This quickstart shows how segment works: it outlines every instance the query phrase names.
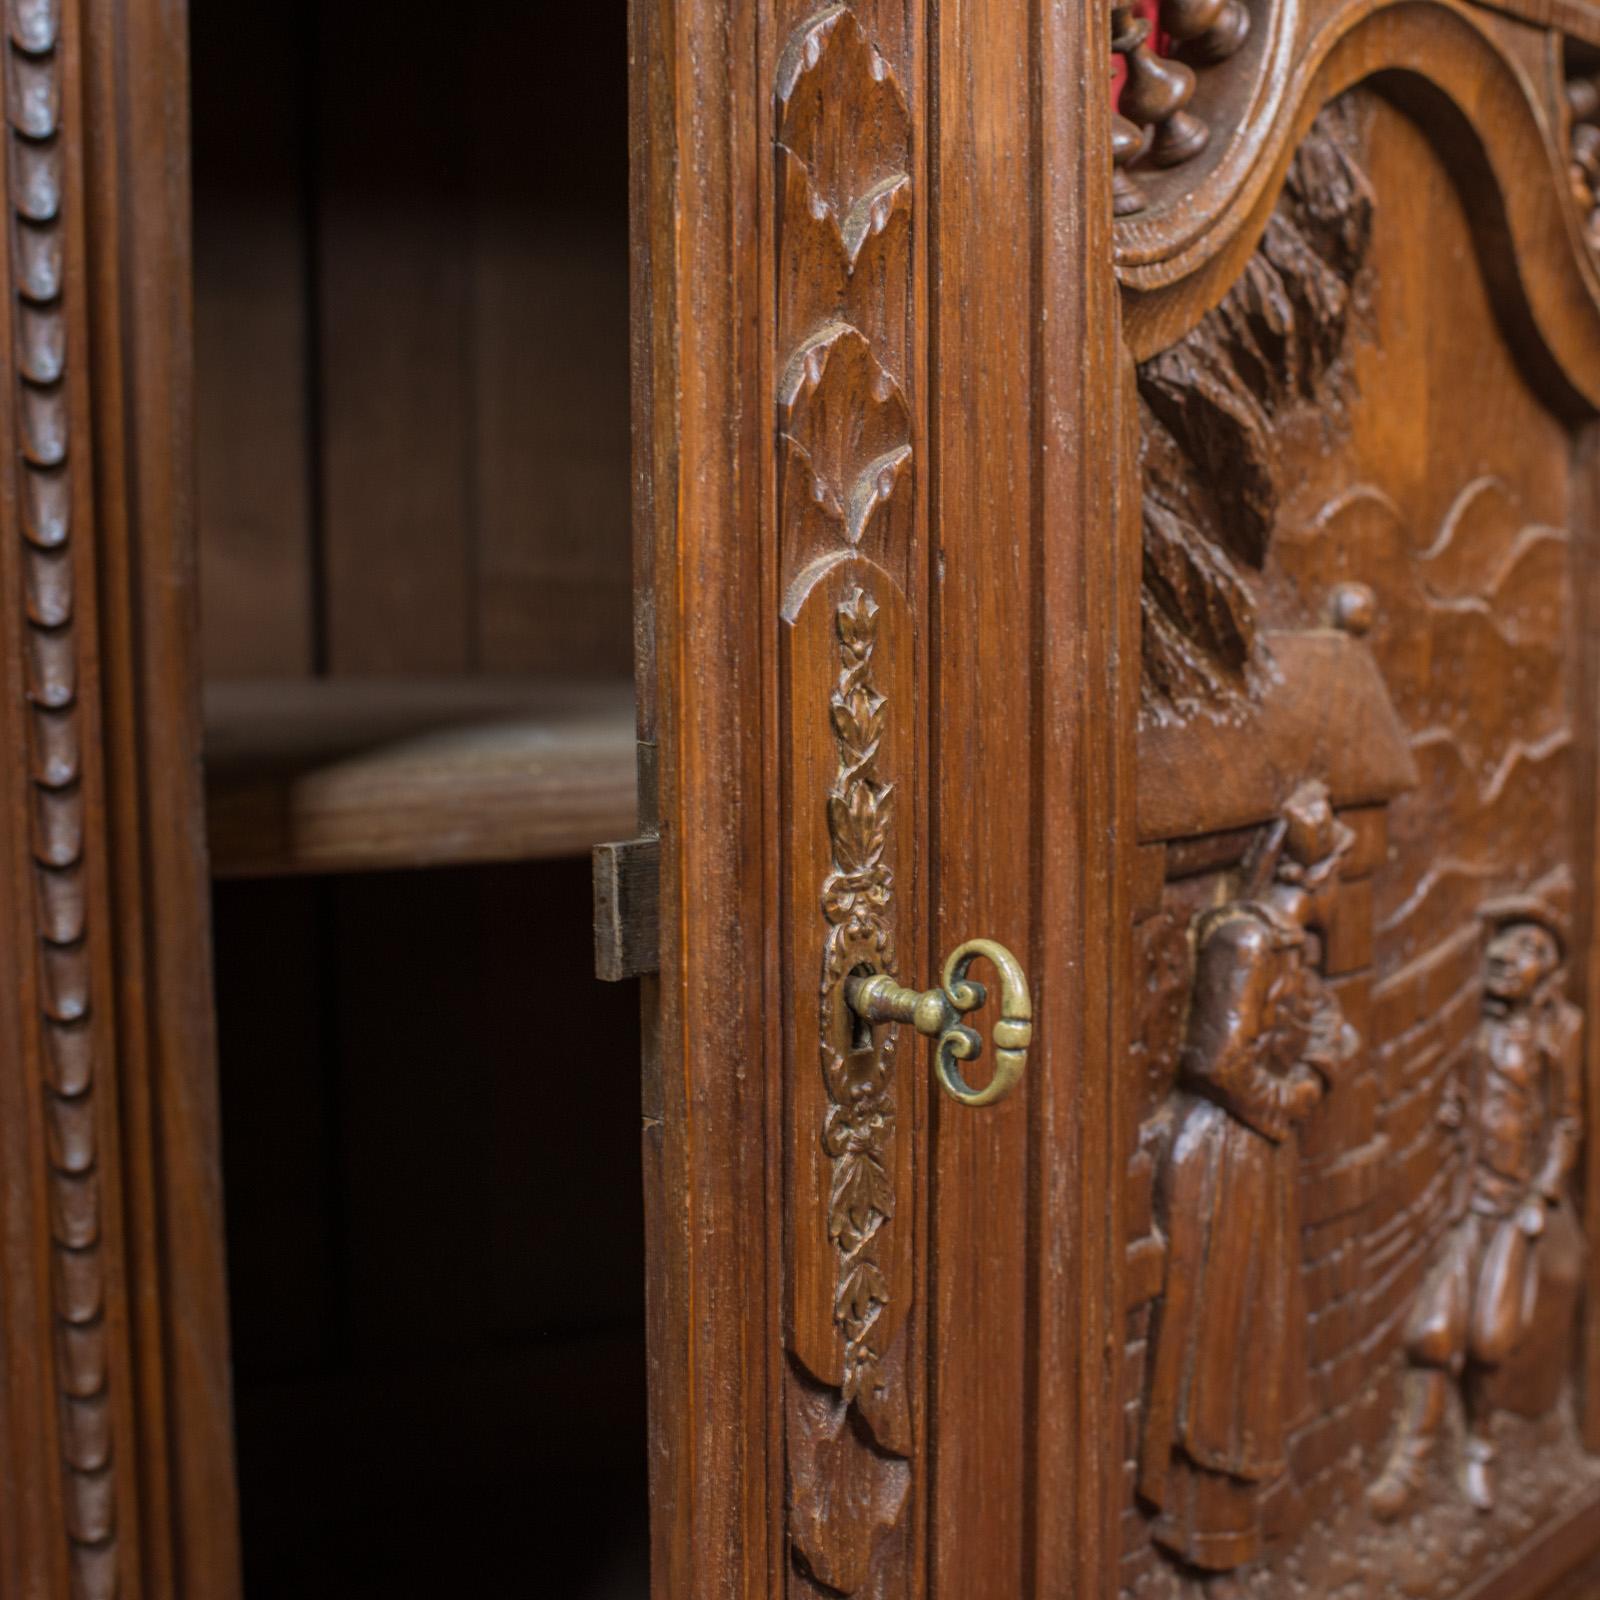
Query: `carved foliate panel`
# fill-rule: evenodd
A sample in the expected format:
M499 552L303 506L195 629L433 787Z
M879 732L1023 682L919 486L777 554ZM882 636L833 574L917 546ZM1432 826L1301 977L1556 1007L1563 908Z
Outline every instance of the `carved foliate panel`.
M1354 91L1322 112L1293 158L1260 242L1220 301L1137 368L1143 507L1142 665L1138 797L1144 893L1134 929L1139 1014L1123 1087L1128 1138L1123 1589L1141 1597L1324 1595L1440 1599L1469 1592L1600 1495L1600 1460L1583 1451L1572 1362L1579 1297L1592 1272L1574 1189L1586 1127L1582 1014L1575 1002L1583 844L1574 727L1579 650L1569 494L1574 438L1510 351L1462 195L1425 133L1388 102ZM1492 416L1462 405L1454 387L1464 371L1497 400Z
M916 1385L920 1084L906 1069L895 1028L859 1025L843 999L847 978L918 964L913 856L919 810L917 652L912 574L917 464L911 246L920 203L913 172L909 13L864 2L793 13L775 72L775 469L784 885L786 1498L788 1581L796 1594L914 1594L914 1497L919 1423Z

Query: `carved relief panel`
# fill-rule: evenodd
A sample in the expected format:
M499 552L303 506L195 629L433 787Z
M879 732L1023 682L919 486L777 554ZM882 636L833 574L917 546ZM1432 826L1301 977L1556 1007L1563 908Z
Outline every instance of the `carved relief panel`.
M1515 353L1464 191L1422 126L1375 91L1353 90L1322 111L1298 148L1259 241L1217 303L1137 366L1143 554L1135 989L1142 999L1123 1088L1128 1145L1122 1585L1130 1597L1486 1594L1527 1549L1576 1526L1600 1492L1600 1457L1586 1452L1574 1353L1579 1302L1593 1271L1575 1186L1587 1124L1581 979L1584 762L1575 734L1580 664L1570 427Z

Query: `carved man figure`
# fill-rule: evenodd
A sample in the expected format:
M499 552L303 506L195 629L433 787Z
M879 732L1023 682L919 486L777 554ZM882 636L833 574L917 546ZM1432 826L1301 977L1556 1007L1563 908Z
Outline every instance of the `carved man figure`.
M1261 1550L1261 1494L1284 1471L1287 1430L1306 1408L1308 1392L1298 1199L1298 1126L1340 1076L1359 1043L1319 972L1320 939L1351 833L1336 820L1323 785L1310 783L1296 791L1246 867L1240 897L1207 913L1198 924L1194 994L1180 1067L1180 1102L1157 1194L1169 1251L1165 1289L1158 1306L1140 1466L1139 1493L1160 1513L1153 1534L1165 1548L1196 1567L1220 1574L1252 1560Z
M1469 1165L1466 1207L1426 1280L1408 1326L1407 1351L1412 1363L1401 1426L1384 1471L1367 1495L1374 1513L1387 1520L1401 1513L1419 1489L1445 1413L1452 1379L1460 1381L1468 1424L1461 1486L1472 1503L1484 1511L1493 1507L1491 1418L1507 1385L1508 1367L1540 1320L1553 1324L1550 1358L1559 1372L1574 1295L1575 1272L1557 1259L1556 1233L1576 1247L1576 1225L1563 1201L1581 1137L1581 1013L1565 998L1562 936L1556 917L1534 901L1517 901L1496 910L1486 955L1483 1008L1464 1083L1453 1088L1440 1114L1449 1127L1465 1127Z

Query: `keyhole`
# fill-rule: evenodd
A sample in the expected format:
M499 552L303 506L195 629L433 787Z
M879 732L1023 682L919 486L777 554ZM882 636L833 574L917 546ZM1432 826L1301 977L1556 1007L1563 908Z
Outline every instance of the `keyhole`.
M851 1053L870 1052L874 1046L872 1024L854 1008L846 1004L851 1026ZM874 969L866 965L862 965L852 971L851 978L868 978L875 975Z

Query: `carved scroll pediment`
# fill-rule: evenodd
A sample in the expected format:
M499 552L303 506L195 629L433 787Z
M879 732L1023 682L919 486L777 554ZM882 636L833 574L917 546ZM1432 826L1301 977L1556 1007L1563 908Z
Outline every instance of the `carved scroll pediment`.
M1140 360L1167 347L1223 296L1238 274L1243 242L1256 240L1318 111L1366 79L1380 79L1440 133L1458 181L1472 190L1477 250L1497 256L1490 271L1508 314L1524 323L1550 380L1600 407L1600 268L1584 241L1593 224L1600 141L1595 82L1600 81L1600 26L1591 7L1565 0L1498 0L1495 5L1356 0L1299 0L1253 7L1251 39L1238 57L1217 68L1194 67L1198 86L1189 105L1205 114L1214 132L1205 153L1189 165L1152 174L1149 207L1120 217L1115 226L1116 271L1124 288L1124 334ZM1571 35L1564 69L1560 37L1552 27ZM1207 86L1232 77L1225 90Z

